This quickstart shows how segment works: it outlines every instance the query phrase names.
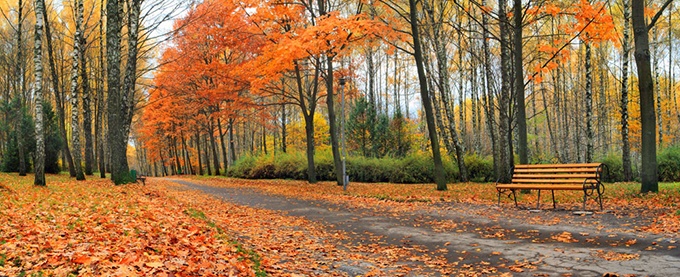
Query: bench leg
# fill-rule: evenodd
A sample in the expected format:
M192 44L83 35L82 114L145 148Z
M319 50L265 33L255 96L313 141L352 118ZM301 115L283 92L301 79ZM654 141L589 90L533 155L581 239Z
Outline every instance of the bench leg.
M498 194L498 206L500 206L501 195L501 191L499 190L497 190Z
M536 210L540 210L540 200L541 190L538 190L537 199L537 201Z
M555 199L554 190L552 190L551 193L552 193L553 209L556 209L556 203Z
M583 211L586 211L586 207L587 195L586 191L584 190L583 206Z
M602 194L600 190L598 188L598 201L600 206L600 210L603 210L603 205Z

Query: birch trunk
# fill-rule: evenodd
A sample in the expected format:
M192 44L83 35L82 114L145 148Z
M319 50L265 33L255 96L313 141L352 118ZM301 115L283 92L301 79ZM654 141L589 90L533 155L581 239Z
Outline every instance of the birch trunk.
M74 44L74 48L72 54L73 63L71 73L71 100L71 137L74 163L76 174L76 180L85 180L81 164L80 128L79 119L79 111L78 78L81 49L81 42L83 38L83 32L82 25L83 21L82 8L82 0L76 0L76 20Z
M35 121L36 143L34 185L41 186L46 186L45 173L45 137L44 126L43 103L43 91L42 87L43 77L42 50L42 40L44 20L43 14L44 4L44 0L35 0L34 3L35 7L36 21L34 36L34 61L35 73L34 88L35 110Z
M455 153L461 181L466 183L468 180L467 169L464 160L464 150L457 133L456 122L453 109L453 104L449 97L451 94L448 64L448 59L446 51L446 47L443 41L441 28L442 24L443 16L439 16L437 21L435 19L434 10L429 5L428 1L422 1L426 13L426 17L432 27L432 35L431 37L436 55L437 63L438 81L440 96L444 106L444 110L448 120L448 132L451 136L451 139ZM461 112L461 122L464 122L464 118ZM463 104L458 109L464 109ZM458 60L462 65L462 60ZM461 96L463 95L461 86ZM440 110L437 106L435 110ZM433 99L434 103L438 100ZM445 127L441 126L443 131Z
M659 61L658 54L659 56L658 43L659 45L656 29L652 30L654 41L656 42L652 44L653 60L654 87L656 96L656 110L658 133L658 148L663 150L663 143L664 131L663 127L662 104L660 84L660 78Z
M23 0L18 0L18 9L17 35L17 52L16 69L16 73L18 76L16 79L16 87L17 95L20 99L17 109L19 116L16 117L16 127L15 131L19 157L19 176L26 176L27 174L26 156L24 142L24 138L21 137L23 126L22 121L24 121L20 112L27 98L25 97L24 68L25 65L23 59L23 42L22 38L23 34L23 23L24 19L23 10Z
M500 32L501 64L501 85L500 98L498 102L499 110L499 173L499 181L502 183L507 183L511 181L510 171L513 164L513 156L511 151L510 108L511 97L510 93L511 87L510 77L511 67L511 60L508 42L509 42L509 30L506 7L505 1L500 1L498 9L499 16Z
M83 34L80 46L81 46L79 55L80 59L80 73L82 85L83 126L83 130L85 139L85 175L93 175L93 166L94 160L93 147L92 124L91 94L88 72L87 72L86 49L85 50L87 44L85 36ZM82 9L83 5L81 0L80 6ZM79 12L83 15L83 9Z
M489 39L490 37L487 11L482 11L482 23L483 27L482 36L483 34L482 42L484 65L484 72L485 84L484 95L482 98L482 104L484 108L486 120L486 124L491 143L494 171L498 180L500 177L500 154L497 139L495 124L495 112L493 108L495 102L492 89L495 85L493 82L493 78L491 66L491 54L488 37ZM482 6L486 5L486 0L482 0Z
M585 42L585 101L586 123L586 145L585 162L589 163L592 162L593 152L593 139L594 139L592 122L593 120L592 97L592 75L591 54L592 56L591 46L589 42Z

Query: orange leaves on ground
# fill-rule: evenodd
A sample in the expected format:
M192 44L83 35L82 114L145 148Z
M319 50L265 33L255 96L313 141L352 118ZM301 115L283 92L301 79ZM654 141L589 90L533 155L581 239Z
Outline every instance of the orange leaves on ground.
M254 276L253 263L249 255L234 250L232 242L218 236L218 232L202 220L192 217L184 212L185 207L152 186L127 185L114 187L109 180L90 180L86 182L69 181L67 176L48 176L48 188L32 187L32 177L19 178L14 175L0 174L0 178L14 193L0 191L0 252L0 276L10 276L40 274L44 276L65 276L72 274L83 276L134 276L138 275L159 276L180 272L184 276L229 275L238 276Z
M592 255L603 259L609 261L627 261L635 259L639 259L640 255L638 254L623 253L612 251L596 250Z
M563 232L557 235L551 236L551 238L557 241L565 243L573 243L578 242L578 240L574 238L570 232Z

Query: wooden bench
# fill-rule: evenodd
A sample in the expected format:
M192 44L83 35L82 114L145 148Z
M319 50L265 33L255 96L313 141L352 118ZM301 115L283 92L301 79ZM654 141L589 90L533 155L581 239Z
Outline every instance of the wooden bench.
M144 186L145 184L146 176L142 175L136 177L136 182L141 181Z
M540 208L540 194L541 190L550 190L552 194L553 208L557 208L554 195L554 190L582 190L584 194L583 203L583 209L585 212L587 198L590 197L599 203L601 211L603 207L602 200L602 195L604 192L604 186L601 181L604 170L606 165L599 163L586 163L582 164L549 164L527 165L515 165L512 174L512 182L508 184L495 183L498 194L498 203L500 206L501 194L506 192L508 197L513 199L517 207L516 190L538 190L536 210Z

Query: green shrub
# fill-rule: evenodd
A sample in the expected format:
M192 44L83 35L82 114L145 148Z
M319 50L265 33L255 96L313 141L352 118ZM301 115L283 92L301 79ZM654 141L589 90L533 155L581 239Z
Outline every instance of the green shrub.
M430 183L434 181L433 177L434 167L432 159L427 153L415 153L401 159L385 158L349 157L346 162L346 170L351 182L381 182L404 183ZM281 153L256 156L246 156L238 160L228 171L229 177L256 179L293 179L302 180L307 179L307 161L305 152L294 152L292 153ZM332 155L331 151L320 151L315 157L315 167L318 181L332 181L336 180ZM443 161L448 180L453 182L458 175L457 166L446 157Z
M324 181L329 181L336 180L334 169L335 169L332 153L329 151L322 151L316 155L314 160L315 164L314 164L317 176L317 180ZM306 158L304 161L305 165L307 163ZM307 167L305 166L305 172Z
M306 156L300 152L296 152L291 154L287 153L277 153L274 159L275 170L275 174L277 178L286 179L295 179L300 180L305 179L307 166L306 163Z
M482 157L476 154L469 154L464 157L464 161L467 167L468 175L470 181L479 182L488 182L493 180L495 176L492 157Z
M256 158L250 155L246 155L235 162L235 164L229 168L228 172L228 176L238 178L250 178L250 173L251 169L255 166Z
M396 183L428 183L434 181L434 164L432 158L425 155L416 153L407 156L397 162L394 168L394 172L390 181Z
M350 181L361 182L391 182L390 177L394 172L395 160L387 158L382 159L362 157L353 157L348 159L348 173L350 177Z
M276 173L276 168L274 163L274 159L273 155L264 155L256 158L256 159L249 173L247 174L248 178L257 179L270 179L277 178Z
M616 153L610 153L599 161L606 165L608 170L604 174L604 181L609 182L620 182L624 180L623 168L621 155L617 155Z
M660 152L657 157L658 165L658 172L659 180L666 182L673 181L680 181L680 146L673 146L665 149Z

